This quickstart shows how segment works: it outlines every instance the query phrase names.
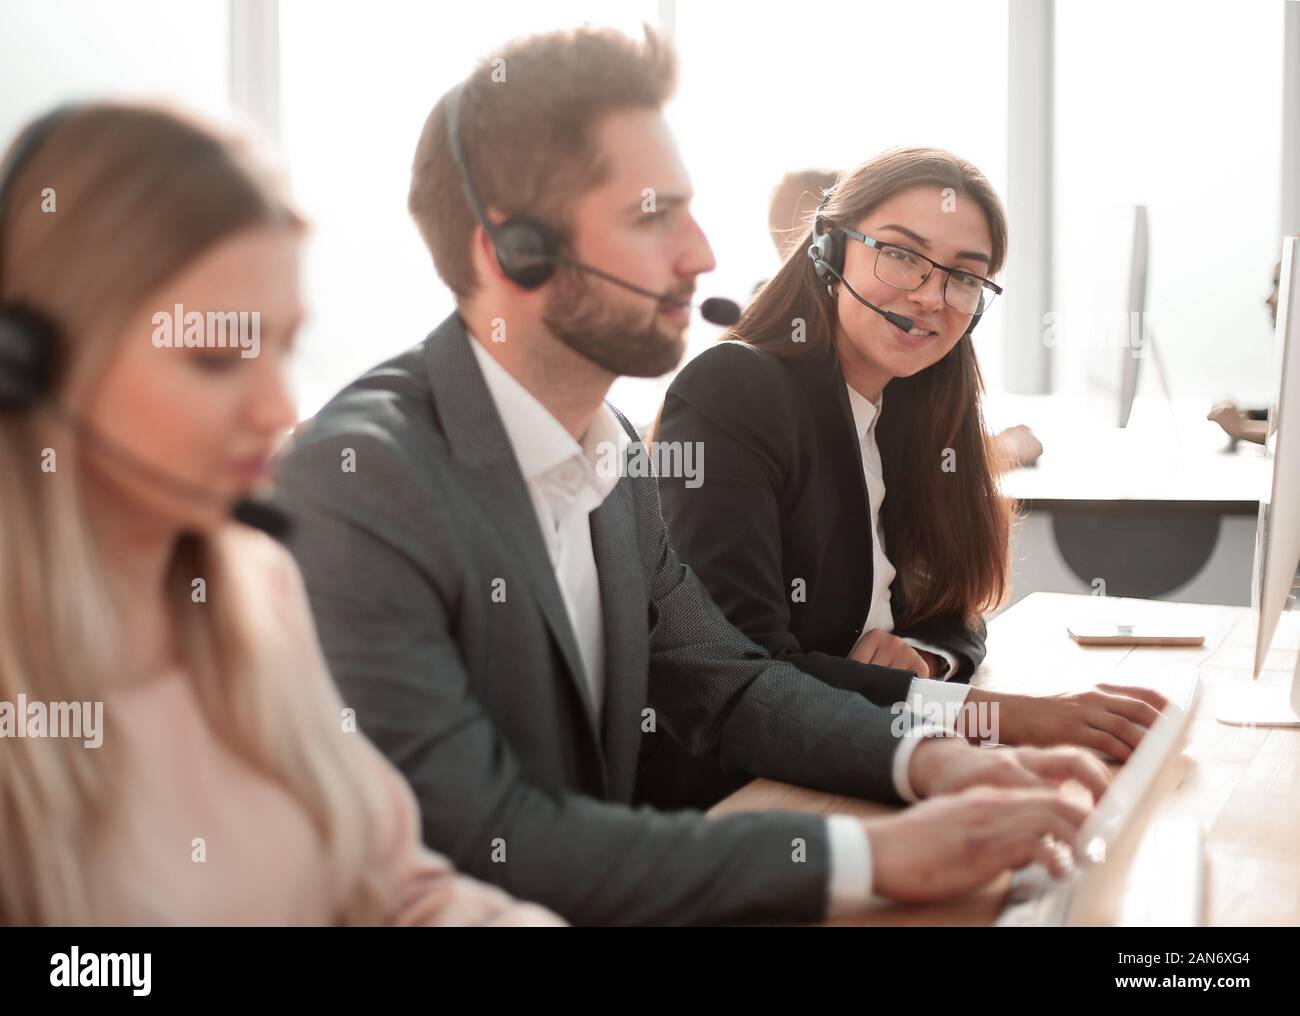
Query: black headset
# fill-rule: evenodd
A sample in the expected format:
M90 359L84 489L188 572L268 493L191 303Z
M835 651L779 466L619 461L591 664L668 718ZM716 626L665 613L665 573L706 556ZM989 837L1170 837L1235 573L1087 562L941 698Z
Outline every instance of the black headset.
M498 225L492 223L474 184L471 169L462 147L459 129L459 108L464 85L462 81L447 94L445 110L450 150L469 205L493 243L497 261L506 277L523 289L537 289L552 278L560 261L561 243L556 231L536 219L519 214Z
M828 285L832 285L832 276L838 278L844 268L846 253L846 236L838 225L828 229L822 214L823 210L830 200L831 192L827 192L819 203L814 220L812 245L807 250L808 257L812 260L817 277Z
M822 214L832 195L833 191L828 191L822 198L814 218L812 242L807 250L807 255L812 262L818 279L826 283L829 292L834 281L846 282L843 277L846 255L846 235L842 227L835 225L828 225ZM961 337L969 337L982 317L982 312L972 316L972 320ZM850 293L861 302L884 316L888 315L861 298L850 286Z
M39 403L53 387L60 361L61 342L58 327L48 316L16 303L0 303L0 413L23 411ZM80 105L64 105L44 114L25 128L15 144L14 152L0 180L0 289L5 278L3 266L4 239L8 226L8 209L18 177L46 139Z

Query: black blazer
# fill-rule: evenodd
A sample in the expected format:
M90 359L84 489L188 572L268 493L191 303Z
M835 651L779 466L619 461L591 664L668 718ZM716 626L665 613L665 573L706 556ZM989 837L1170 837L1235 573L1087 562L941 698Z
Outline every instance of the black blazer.
M702 482L692 489L683 478L660 477L664 514L675 550L694 569L730 621L773 654L837 687L862 690L878 703L890 704L906 695L908 677L872 672L866 685L845 658L860 635L871 603L873 583L872 540L866 483L850 404L838 358L830 344L811 347L802 356L788 360L743 343L723 341L686 365L668 390L657 435L658 440L703 442ZM967 680L986 655L983 624L973 630L954 616L894 630L897 635L930 643L953 653L959 664L955 680ZM888 387L876 434L886 480L905 468L910 436L905 378ZM895 620L904 615L905 590L900 576L893 580L891 606ZM899 510L886 493L881 519L887 545L891 540L891 514ZM791 598L795 579L805 581L803 602Z
M862 632L873 590L872 534L861 453L843 376L833 347L811 347L798 359L784 360L750 345L728 341L707 350L681 370L667 394L655 438L665 442L701 442L702 481L692 488L684 477L659 477L661 500L671 542L682 561L692 568L730 621L771 654L834 687L857 692L886 707L906 699L913 672L867 666L845 658ZM668 743L643 761L638 786L640 800L663 806L709 806L742 784ZM954 653L959 667L950 680L966 681L985 656L984 623L972 630L956 617L895 629L896 634L926 642ZM904 468L910 434L908 383L899 378L888 388L876 435L886 479ZM895 619L903 615L905 593L900 576L891 585L891 605ZM887 492L881 523L889 543L891 506ZM802 603L791 597L797 578L805 583Z

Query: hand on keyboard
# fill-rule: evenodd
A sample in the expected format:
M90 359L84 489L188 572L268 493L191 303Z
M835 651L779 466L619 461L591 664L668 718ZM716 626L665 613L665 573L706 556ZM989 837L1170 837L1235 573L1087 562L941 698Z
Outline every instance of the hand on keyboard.
M1012 788L1049 790L1068 781L1082 784L1097 801L1105 793L1110 777L1106 767L1094 758L1075 748L1041 748L1025 747L993 750L973 747L959 738L934 737L915 748L909 767L909 779L917 795L924 798L954 793L979 785Z
M1027 745L1075 745L1091 751L1101 758L1126 760L1167 705L1167 698L1152 689L1099 683L1096 688L1085 692L1040 697L1016 695L1000 696L999 736L1004 743Z
M959 896L983 885L1003 872L1037 862L1058 878L1070 873L1069 854L1058 849L1057 843L1071 843L1089 811L1055 790L978 787L920 803L899 814L863 821L871 846L874 894L903 902L928 902Z

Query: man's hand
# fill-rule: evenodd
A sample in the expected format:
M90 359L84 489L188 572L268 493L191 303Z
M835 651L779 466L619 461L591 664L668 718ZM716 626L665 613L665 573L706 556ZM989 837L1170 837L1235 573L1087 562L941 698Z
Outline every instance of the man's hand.
M920 677L928 678L933 671L918 651L897 636L880 629L871 629L861 636L850 653L849 658L862 663L913 671Z
M956 737L929 737L916 748L909 762L908 778L913 790L921 798L957 793L971 787L983 785L1009 789L1050 790L1067 781L1074 781L1084 785L1096 801L1103 795L1110 780L1109 772L1098 758L1074 748L1034 748L994 749L974 747Z
M1166 698L1152 689L1099 683L1096 689L1080 693L1049 696L1000 695L976 689L968 695L968 702L986 699L996 704L998 736L1003 743L1041 746L1074 745L1094 749L1121 761L1127 760L1150 727L1168 705Z
M961 895L986 883L1002 872L1039 861L1057 878L1069 872L1067 849L1088 811L1054 790L980 787L916 805L893 816L863 820L872 853L873 894L904 902L927 902ZM985 750L988 755L1004 753Z

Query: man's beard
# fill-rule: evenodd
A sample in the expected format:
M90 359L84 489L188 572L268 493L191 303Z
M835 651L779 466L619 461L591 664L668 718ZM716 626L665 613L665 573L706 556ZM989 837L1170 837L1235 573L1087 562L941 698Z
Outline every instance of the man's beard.
M570 348L602 368L618 376L653 378L663 375L678 365L685 350L684 334L663 332L657 325L657 312L651 308L650 298L638 298L637 303L620 302L611 291L613 286L595 282L562 267L555 276L541 319L550 331Z

